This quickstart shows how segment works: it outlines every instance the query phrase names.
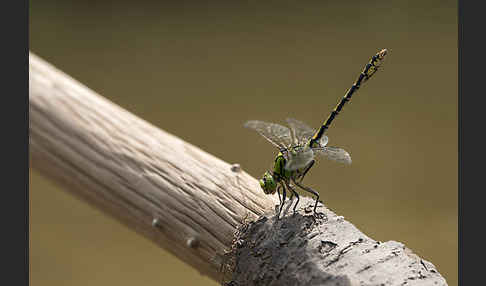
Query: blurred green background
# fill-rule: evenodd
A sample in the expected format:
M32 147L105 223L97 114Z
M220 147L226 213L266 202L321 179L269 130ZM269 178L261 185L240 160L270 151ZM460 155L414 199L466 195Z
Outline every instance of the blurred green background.
M307 183L319 190L323 201L334 211L348 219L369 236L380 241L396 240L404 243L421 257L432 262L451 285L457 285L458 231L457 187L458 183L457 92L457 1L263 1L170 3L162 1L30 1L30 50L109 99L159 127L186 140L230 163L239 163L248 172L258 178L273 162L275 151L264 139L242 126L247 119L254 119L281 122L289 115L318 127L350 86L370 57L384 47L391 51L383 69L356 94L329 130L330 145L343 147L351 153L354 163L347 167L331 161L320 160L306 178ZM71 196L33 170L30 177L30 285L218 285L99 211Z

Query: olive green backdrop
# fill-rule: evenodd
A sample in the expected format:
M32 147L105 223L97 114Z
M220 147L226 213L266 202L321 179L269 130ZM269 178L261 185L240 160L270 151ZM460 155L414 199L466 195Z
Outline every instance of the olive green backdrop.
M368 235L380 241L396 240L404 243L422 257L434 263L451 285L457 285L458 227L457 187L458 183L457 92L457 1L277 1L273 2L249 1L174 4L158 1L44 1L30 1L30 49L94 90L137 115L230 163L240 163L243 169L258 178L271 165L276 151L263 138L242 126L247 119L254 119L281 122L289 115L318 127L350 86L370 57L384 47L391 51L383 69L359 91L336 119L327 134L331 145L343 147L352 154L353 164L347 167L331 161L320 160L306 178L307 183L319 190L323 200L331 209L347 218ZM104 214L70 195L32 169L30 180L30 285L218 285Z

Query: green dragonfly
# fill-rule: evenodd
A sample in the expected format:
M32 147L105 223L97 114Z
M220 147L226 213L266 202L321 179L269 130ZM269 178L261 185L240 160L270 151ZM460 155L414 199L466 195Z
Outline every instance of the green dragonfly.
M318 130L313 129L304 123L295 119L289 118L286 120L290 128L278 124L255 120L247 121L244 126L255 130L272 144L280 150L276 157L274 163L273 171L266 171L259 183L265 194L273 194L278 191L280 206L277 217L279 217L285 202L287 189L291 191L290 201L294 196L298 199L293 208L294 214L299 201L299 196L295 189L294 185L312 194L316 197L314 208L314 214L316 214L316 210L319 199L319 193L311 188L303 185L302 182L305 176L314 164L316 155L321 155L335 161L347 164L351 164L352 160L348 152L341 148L328 146L328 137L324 134L334 119L342 109L346 102L350 101L353 94L360 88L361 84L365 82L372 77L382 64L387 53L385 48L372 57L361 73L356 81L341 100L326 120ZM279 196L282 191L282 197Z

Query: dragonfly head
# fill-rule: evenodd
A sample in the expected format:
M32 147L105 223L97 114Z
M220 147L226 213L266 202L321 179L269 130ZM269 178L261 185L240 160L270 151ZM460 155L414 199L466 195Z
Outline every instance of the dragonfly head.
M273 175L269 172L267 171L259 181L261 187L265 194L273 194L276 192L277 184L274 179Z

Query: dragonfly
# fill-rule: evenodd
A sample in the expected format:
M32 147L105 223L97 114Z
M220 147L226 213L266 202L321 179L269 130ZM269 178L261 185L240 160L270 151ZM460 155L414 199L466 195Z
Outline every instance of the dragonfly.
M303 184L303 180L310 169L314 166L316 155L322 156L335 161L346 164L351 164L352 160L350 154L342 148L330 146L326 146L329 140L325 133L335 118L341 111L346 102L350 101L352 96L360 87L365 82L371 78L382 65L387 54L387 50L383 49L373 56L363 69L358 78L340 101L323 124L316 130L301 121L291 118L285 119L290 128L279 124L255 120L247 121L244 126L256 131L279 150L273 165L273 171L266 171L263 176L259 181L261 188L265 194L274 194L278 192L280 204L277 216L279 218L286 199L287 190L291 191L290 201L295 196L297 200L293 208L294 214L299 201L299 196L296 191L295 186L315 196L315 202L313 210L314 215L317 215L316 210L319 200L319 193L313 189Z

